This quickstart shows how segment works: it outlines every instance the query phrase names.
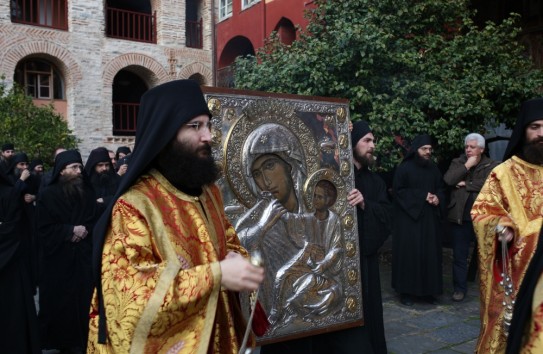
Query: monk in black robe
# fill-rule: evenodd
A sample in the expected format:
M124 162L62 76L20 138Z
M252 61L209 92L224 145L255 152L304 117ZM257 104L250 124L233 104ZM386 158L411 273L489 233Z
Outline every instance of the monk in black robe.
M39 342L38 326L35 306L33 296L34 291L28 262L28 255L30 251L30 241L27 234L23 231L28 221L24 218L23 203L23 198L21 194L12 184L2 170L0 170L0 287L1 291L0 312L0 342L2 346L2 352L8 353L35 354L41 353Z
M349 329L323 336L326 340L317 342L315 346L315 353L364 353L387 354L387 349L384 330L382 300L379 267L378 251L391 232L391 219L392 207L388 197L386 185L382 178L370 169L375 163L374 151L375 145L375 138L367 122L358 120L353 126L351 133L351 138L353 149L353 160L355 167L355 189L350 192L348 196L349 203L356 206L360 252L360 264L362 284L363 302L364 326Z
M391 233L391 223L392 206L389 199L385 182L378 174L370 170L374 163L374 137L371 130L365 121L359 121L354 124L351 134L353 149L353 156L355 167L355 187L362 195L363 201L357 205L357 216L361 263L364 318L365 325L368 329L373 352L387 354L387 349L384 330L378 251ZM353 190L348 198L354 198L357 194Z
M17 153L11 159L11 164L6 175L17 191L18 198L23 201L23 217L26 221L20 231L25 234L24 238L28 241L28 245L27 260L34 291L35 295L38 282L38 262L39 248L36 236L35 223L35 201L36 201L40 183L39 179L30 172L29 168L29 160L27 154L23 153Z
M74 150L68 150L59 154L56 158L51 182L41 193L37 206L37 224L43 255L40 280L40 302L39 319L42 348L47 349L52 348L74 352L84 352L87 340L90 302L93 288L91 265L92 261L92 228L95 221L96 205L93 190L83 177L83 167L80 154Z
M441 174L435 163L431 160L432 146L432 141L429 135L420 135L415 138L411 147L404 159L397 168L394 176L393 189L395 205L395 215L393 232L392 287L401 294L401 303L407 306L413 306L413 296L417 296L430 303L436 304L436 296L442 294L442 248L440 228L441 212L440 208L444 203L444 188Z
M382 178L369 169L375 164L374 149L375 137L366 121L358 121L353 126L351 133L351 139L353 147L353 161L355 165L355 189L349 192L348 199L350 205L356 206L360 249L360 264L362 284L363 300L364 326L351 328L344 330L276 344L274 350L266 353L297 353L325 354L329 353L340 354L356 353L377 354L387 354L387 349L384 330L382 300L379 268L378 251L391 232L391 219L392 207L388 197L386 185Z
M108 204L113 198L117 189L121 177L115 172L108 151L105 147L100 147L91 151L85 167L85 172L89 179L95 194L98 212L101 214L105 209Z

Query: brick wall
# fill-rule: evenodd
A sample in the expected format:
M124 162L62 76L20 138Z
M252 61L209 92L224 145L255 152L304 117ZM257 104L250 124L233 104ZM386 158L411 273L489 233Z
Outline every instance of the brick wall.
M212 0L203 0L201 5L204 24L204 49L185 48L185 0L152 0L151 5L157 16L157 44L152 44L109 38L105 36L104 1L88 0L68 0L69 31L57 30L41 27L12 23L10 16L10 1L0 1L0 76L5 75L8 86L12 84L14 72L18 62L30 56L36 56L47 60L57 67L64 79L66 98L66 119L70 127L81 141L80 148L84 158L94 147L103 146L113 149L121 145L133 145L133 137L112 136L112 89L113 79L119 71L129 67L132 72L136 72L149 88L174 79L187 78L196 73L204 76L206 85L213 85L212 68L212 19L211 12Z

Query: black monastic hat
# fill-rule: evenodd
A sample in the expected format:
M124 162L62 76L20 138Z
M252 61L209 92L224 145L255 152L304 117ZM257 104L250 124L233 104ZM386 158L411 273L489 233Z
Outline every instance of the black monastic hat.
M522 103L520 111L514 128L503 158L503 161L510 158L520 152L524 143L525 129L529 124L537 120L543 120L543 98L535 98Z
M363 120L361 120L354 123L353 126L351 133L351 138L352 146L354 147L358 142L364 136L372 131L367 122Z
M51 179L49 184L54 184L57 179L63 169L68 165L74 163L78 163L82 164L82 159L80 153L76 150L67 150L58 154L56 157Z

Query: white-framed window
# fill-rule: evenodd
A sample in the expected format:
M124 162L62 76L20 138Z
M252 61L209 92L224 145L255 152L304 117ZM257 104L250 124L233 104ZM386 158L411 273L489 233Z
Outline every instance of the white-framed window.
M45 60L37 59L33 59L18 63L14 77L16 82L25 88L25 92L30 96L36 99L64 99L64 86L63 81L60 75L52 64Z
M221 20L231 16L232 14L232 4L233 0L220 0L219 3L219 19Z
M251 6L260 1L261 0L242 0L242 9L245 9Z

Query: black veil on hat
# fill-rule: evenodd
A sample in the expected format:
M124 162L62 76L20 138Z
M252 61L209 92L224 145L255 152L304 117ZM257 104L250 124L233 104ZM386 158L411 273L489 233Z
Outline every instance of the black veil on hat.
M14 144L12 143L6 143L4 144L3 144L1 148L3 150L1 151L14 150Z
M63 169L68 165L74 163L78 163L82 164L82 159L80 153L76 150L67 150L58 154L55 158L55 162L53 170L51 179L49 184L53 184L57 179Z
M98 342L104 344L106 340L106 322L101 289L101 262L102 250L114 203L139 177L150 169L151 164L158 155L175 136L180 127L194 118L203 114L211 116L199 84L193 80L175 80L155 87L145 93L142 97L137 122L135 145L130 160L130 166L125 174L121 179L118 189L114 197L94 227L93 252L93 273L97 288L99 300L100 315Z
M8 174L14 171L15 168L18 163L23 162L29 163L29 161L28 157L26 153L17 153L11 158L9 167L8 172Z
M423 134L415 137L404 159L405 160L412 158L417 155L417 150L421 147L427 145L433 145L433 143L432 139L429 135L425 134Z
M353 126L351 133L351 140L353 148L356 144L357 144L359 140L372 131L367 122L363 120L361 120L354 123Z
M522 103L520 111L514 128L503 158L503 162L521 151L524 142L525 128L531 123L537 120L543 120L543 98L535 98Z
M87 176L91 176L94 172L94 168L98 163L103 162L108 162L110 166L110 170L113 170L113 166L110 159L108 150L104 147L99 147L92 150L89 156L85 165L85 171Z
M43 167L44 163L43 160L42 160L38 158L33 160L32 160L29 167L29 170L32 172L36 166L42 165Z
M120 153L125 153L123 154L127 155L131 153L131 149L127 146L121 146L117 148L115 155L116 160L119 160L120 157L119 156Z

